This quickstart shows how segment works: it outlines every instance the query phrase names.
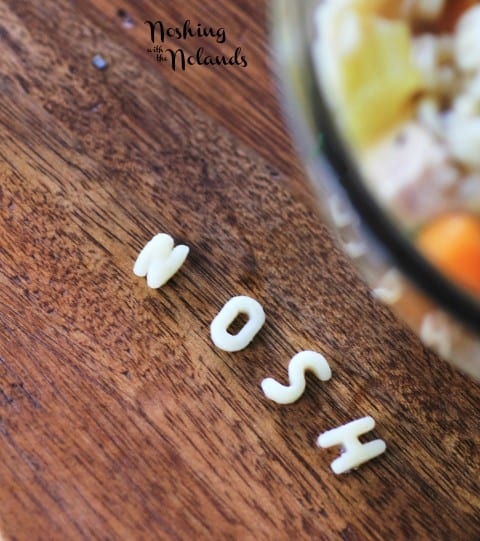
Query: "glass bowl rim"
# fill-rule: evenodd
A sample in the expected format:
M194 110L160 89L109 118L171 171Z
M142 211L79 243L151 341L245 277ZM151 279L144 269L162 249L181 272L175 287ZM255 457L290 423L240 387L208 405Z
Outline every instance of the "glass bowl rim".
M327 105L316 81L312 50L305 29L301 32L292 17L282 17L282 10L295 9L301 21L307 21L306 2L292 2L288 0L273 0L270 5L271 39L276 75L282 90L280 100L283 104L283 110L295 144L304 165L314 157L318 160L323 156L362 222L370 236L376 240L411 283L442 308L477 334L479 334L480 312L480 303L458 288L423 257L381 208L362 180L360 175L335 126ZM319 137L314 136L300 104L302 98L307 99ZM303 97L291 81L295 78L302 82ZM282 31L283 24L288 24L287 31ZM296 56L288 62L293 50ZM291 50L285 47L285 43L290 43Z

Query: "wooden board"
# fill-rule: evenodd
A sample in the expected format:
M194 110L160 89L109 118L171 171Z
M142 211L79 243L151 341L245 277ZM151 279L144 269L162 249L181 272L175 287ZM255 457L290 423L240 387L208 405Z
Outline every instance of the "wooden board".
M376 303L332 240L318 215L302 201L306 183L286 136L270 76L265 2L248 1L128 2L93 0L84 2L3 0L0 4L1 71L0 132L0 530L5 540L290 539L417 539L474 540L480 537L478 386L430 353L389 311ZM210 46L224 53L240 45L248 58L248 68L195 66L182 74L149 58L145 21L153 18L180 25L185 19L227 29L227 42ZM328 466L339 450L319 450L314 443L319 433L369 413L378 421L373 435L387 441L388 453L346 476L335 477ZM229 354L213 347L208 325L226 301L236 294L248 294L263 303L268 322L246 350ZM288 360L301 349L318 349L329 359L334 376L327 384L308 376L306 394L293 406L279 406L266 400L258 384L268 375L285 383ZM151 290L131 272L134 260L146 241L161 230L192 247L186 264L162 290ZM106 71L94 69L91 58L99 53L109 62ZM127 12L134 24L125 24ZM193 39L184 45L196 49Z

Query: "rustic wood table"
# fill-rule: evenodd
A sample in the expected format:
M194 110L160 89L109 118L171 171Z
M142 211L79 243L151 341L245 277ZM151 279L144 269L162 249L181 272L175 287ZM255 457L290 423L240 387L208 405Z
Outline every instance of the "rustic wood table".
M0 226L0 530L5 540L326 540L480 540L479 387L422 347L418 339L385 308L375 302L308 203L305 178L285 133L270 74L265 1L163 0L0 0ZM226 31L225 41L200 36L175 43L192 54L199 47L230 56L240 46L248 66L191 66L173 71L169 63L156 61L146 20L162 20L166 26L181 26L186 19ZM339 449L321 450L314 444L319 433L369 413L378 421L372 435L386 440L388 452L354 472L337 478L329 468ZM227 299L238 294L251 295L264 305L267 323L249 347L238 353L224 353L212 345L208 325ZM288 360L301 349L320 350L329 360L334 376L327 384L308 376L306 394L294 405L281 407L265 398L258 383L268 375L286 383ZM162 230L192 248L184 267L165 287L154 291L132 273L133 262L145 242ZM104 70L91 64L97 53L108 63Z

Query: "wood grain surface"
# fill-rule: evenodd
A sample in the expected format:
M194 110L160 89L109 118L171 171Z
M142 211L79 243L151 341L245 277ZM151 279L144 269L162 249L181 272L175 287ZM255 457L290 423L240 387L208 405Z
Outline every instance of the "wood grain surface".
M284 130L270 74L265 1L134 1L0 0L1 71L0 76L0 532L5 540L374 540L416 539L465 541L480 539L479 386L431 354L389 311L375 302L331 239L320 218L300 199L306 183ZM150 38L143 21L154 18L176 26L186 19L226 29L226 43L207 42L212 51L229 52L240 46L248 58L248 68L201 66L175 72L146 53ZM382 437L389 447L384 455L348 475L335 477L328 466L339 450L319 450L314 443L319 433L364 415L372 415L378 423L371 437ZM268 322L247 350L230 354L213 347L208 325L225 302L237 293L252 296L264 305ZM287 361L301 349L317 349L329 359L334 377L327 384L308 377L306 393L294 406L279 406L265 399L258 384L268 375L286 383ZM161 290L151 290L131 272L134 260L146 241L162 230L192 248L181 271ZM101 54L109 64L103 72L91 65L94 54ZM198 39L183 44L195 51Z

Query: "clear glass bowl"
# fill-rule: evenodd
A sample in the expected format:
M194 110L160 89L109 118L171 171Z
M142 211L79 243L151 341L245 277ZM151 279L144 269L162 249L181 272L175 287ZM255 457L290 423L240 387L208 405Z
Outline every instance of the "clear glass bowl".
M425 344L435 350L439 355L475 378L480 379L480 305L476 299L457 287L423 258L367 188L344 141L340 136L319 84L312 53L314 11L318 4L318 0L274 0L271 5L272 37L276 63L281 83L281 96L289 125L304 165L316 191L320 210L335 232L339 241L367 282L374 296L385 303L411 326Z

